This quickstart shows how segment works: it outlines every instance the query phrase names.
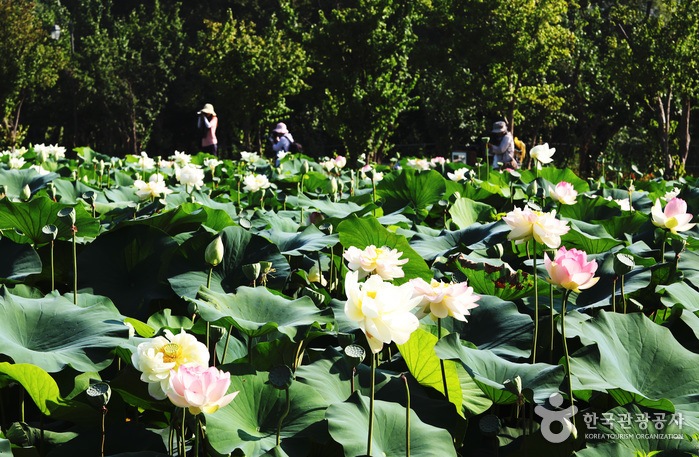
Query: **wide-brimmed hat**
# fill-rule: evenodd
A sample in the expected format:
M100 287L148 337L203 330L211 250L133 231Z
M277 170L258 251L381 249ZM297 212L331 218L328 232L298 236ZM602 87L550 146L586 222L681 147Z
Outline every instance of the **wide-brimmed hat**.
M278 133L283 135L289 132L285 123L281 122L279 123L278 123L273 131L273 132Z
M506 122L502 121L498 121L493 124L493 128L492 133L503 133L507 131L507 126Z
M200 111L200 113L204 113L213 115L215 116L216 114L214 110L214 108L212 104L207 103L204 106Z

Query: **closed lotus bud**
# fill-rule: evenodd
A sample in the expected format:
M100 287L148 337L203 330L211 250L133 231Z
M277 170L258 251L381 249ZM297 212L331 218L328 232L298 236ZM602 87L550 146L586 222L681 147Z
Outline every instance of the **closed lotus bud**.
M224 246L221 237L217 236L207 247L205 253L205 260L210 266L214 267L221 263L223 259L224 253Z
M337 181L334 177L330 179L331 194L332 193L337 193L338 189L338 185Z
M614 256L613 266L615 274L620 275L624 275L632 271L635 267L635 262L632 256L627 254L619 253Z
M307 161L305 159L303 163L302 162L301 170L302 174L307 174L309 171L309 165Z
M536 180L534 180L528 185L527 190L527 194L530 196L536 196L538 192L538 185Z
M47 193L49 197L50 198L55 201L56 199L56 189L54 183L51 182L47 184Z
M104 160L100 160L99 165L99 169L100 173L103 173L105 169L105 164Z
M28 184L26 184L22 189L20 196L21 201L28 201L31 197L32 193L30 188Z
M251 264L243 265L242 268L243 272L247 279L251 281L255 281L259 276L261 272L261 267L260 263Z

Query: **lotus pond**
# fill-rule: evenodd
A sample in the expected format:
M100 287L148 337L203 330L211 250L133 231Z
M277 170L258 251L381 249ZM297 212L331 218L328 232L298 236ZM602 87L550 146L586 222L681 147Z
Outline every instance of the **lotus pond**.
M647 177L633 181L612 173L595 180L582 180L571 171L547 165L530 170L500 171L437 159L406 158L388 165L350 164L341 156L318 161L302 155L287 155L277 164L248 152L236 160L220 160L204 154L151 158L146 155L113 158L79 147L75 158L66 158L64 147L37 145L0 156L0 253L0 420L0 456L436 456L666 456L699 455L699 230L693 221L699 210L699 194L694 177L671 182Z

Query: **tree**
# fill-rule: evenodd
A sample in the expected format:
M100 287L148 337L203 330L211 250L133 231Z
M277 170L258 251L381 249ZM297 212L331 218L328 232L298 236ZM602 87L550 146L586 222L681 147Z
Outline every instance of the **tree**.
M318 78L314 79L314 86L325 88L320 118L324 128L333 133L341 140L347 153L355 157L366 152L374 160L378 160L389 147L389 135L395 130L398 116L414 106L415 98L412 92L417 80L408 64L410 54L417 38L413 30L415 23L420 18L412 0L359 0L356 7L342 7L321 13L321 21L312 31L311 43Z
M312 72L307 63L307 55L300 43L294 41L284 29L279 27L276 15L272 14L269 26L259 27L253 22L236 20L230 11L228 19L225 23L205 21L205 29L200 34L201 49L192 50L197 56L202 76L209 81L216 95L215 106L220 106L216 110L226 114L219 117L231 127L236 128L243 134L238 138L245 148L262 151L262 133L265 127L289 115L290 111L286 104L286 99L299 93L306 85L304 79Z
M51 87L57 83L59 71L66 65L66 56L62 49L51 42L48 32L50 26L41 20L37 13L35 3L27 0L2 0L0 4L0 42L4 44L0 48L0 102L3 118L0 128L0 144L13 148L23 140L28 127L22 127L20 120L23 103L36 91Z

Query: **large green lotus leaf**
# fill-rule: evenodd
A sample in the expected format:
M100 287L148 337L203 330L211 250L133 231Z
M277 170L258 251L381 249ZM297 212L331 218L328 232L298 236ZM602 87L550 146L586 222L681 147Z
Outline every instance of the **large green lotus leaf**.
M678 342L667 328L657 325L641 313L625 314L601 312L591 320L573 311L566 319L566 330L569 337L580 336L582 343L588 345L571 356L571 368L574 390L609 392L613 397L617 388L634 395L638 404L654 407L664 404L661 400L670 400L677 411L682 413L686 421L694 430L699 430L699 403L696 396L699 391L699 356L687 350Z
M202 190L194 190L191 195L194 199L194 203L199 204L213 209L225 211L231 218L235 218L237 214L235 203L231 202L220 202L213 199L206 193ZM191 202L190 195L184 192L179 192L168 195L165 200L166 202L166 210L174 209L181 205Z
M8 440L0 438L0 457L13 457L11 442Z
M222 230L220 234L224 247L224 254L222 262L213 269L210 287L213 291L222 292L234 292L239 286L252 284L251 280L246 277L243 271L243 266L264 261L271 262L273 271L269 272L266 278L268 287L281 288L284 284L289 274L290 268L286 259L275 245L264 237L253 234L238 226L231 226ZM171 268L168 281L176 294L183 297L194 298L202 285L207 285L209 267L205 262L204 251L213 238L209 233L194 237L180 247L176 261Z
M13 281L21 280L32 274L39 274L42 270L42 263L36 251L29 245L16 243L7 238L0 238L0 258L4 259L0 266L0 278Z
M437 357L446 360L459 360L468 373L479 385L488 398L498 404L514 404L517 400L517 396L506 389L504 385L505 381L514 379L517 375L521 378L523 391L528 398L532 398L535 403L542 404L547 401L551 394L557 393L564 377L564 369L562 365L555 366L543 363L529 364L519 364L502 359L491 351L474 349L463 346L457 334L453 333L442 338L436 345L435 350Z
M575 248L587 252L588 254L594 254L606 252L616 246L624 243L623 241L611 237L604 228L596 224L591 224L581 221L569 221L571 229L565 235L561 236L562 245L566 246L568 249Z
M297 196L289 196L286 203L294 207L310 209L315 209L324 214L326 217L342 219L346 218L352 215L361 216L369 212L372 209L350 202L334 202L327 198L323 200L311 199L304 194Z
M643 231L646 225L649 229L652 226L647 215L638 211L625 212L620 216L607 219L590 221L593 224L601 225L613 238L624 239L628 242L632 241L634 235Z
M290 233L272 229L258 232L259 235L268 239L278 246L280 252L284 255L300 256L306 254L319 251L329 246L334 246L338 241L338 234L327 235L322 232L314 225L309 225L301 233Z
M490 205L462 197L457 200L449 210L449 214L450 214L454 223L461 229L465 229L471 226L475 223L481 223L487 221L492 221L496 210Z
M589 184L585 181L577 176L571 169L567 168L561 169L548 166L538 171L538 176L551 183L554 186L561 182L567 182L573 185L573 186L578 193L581 193L589 191ZM531 181L532 176L522 174L522 180L527 183Z
M560 217L580 221L588 221L608 219L622 215L622 211L615 202L608 201L603 198L595 196L590 197L586 195L578 195L576 204L572 205L562 205L559 213Z
M18 202L14 203L7 199L0 200L0 228L5 236L19 243L31 243L37 245L46 243L50 241L42 231L43 227L47 225L55 225L58 229L57 239L72 240L71 226L58 217L58 212L64 208L73 206L55 202L44 196L39 196L27 202ZM100 222L84 209L82 205L75 206L77 235L80 239L97 237L100 230ZM8 229L16 229L21 233Z
M186 203L176 208L147 218L134 221L126 221L121 224L123 226L136 225L148 225L158 228L172 236L182 233L195 231L203 225L218 231L228 226L235 225L234 221L230 217L225 211L212 209L212 208L193 203Z
M384 246L402 252L400 259L410 259L402 267L405 274L404 278L398 278L394 281L399 284L418 277L429 281L433 275L425 261L410 245L404 236L396 234L384 228L373 215L360 218L353 217L345 220L338 225L339 240L345 248L352 246L362 250L371 245L380 248Z
M661 430L656 429L653 420L657 418L656 414L663 414L667 419L671 415L664 411L653 410L631 404L619 406L608 411L609 424L605 425L600 422L591 429L584 430L586 435L604 435L604 438L586 439L586 448L576 452L575 456L584 457L602 457L637 456L678 457L690 455L697 455L697 445L684 438L685 430L676 424L667 422ZM624 417L629 417L633 419L629 422L622 422ZM583 431L585 426L578 426L579 433Z
M436 336L424 329L417 329L411 336L407 343L397 346L411 374L421 385L435 389L443 395L444 391L444 384L441 371L440 360L434 353L434 347L438 340ZM488 409L493 404L480 390L470 377L465 376L471 385L467 390L463 390L455 362L448 360L444 362L445 376L447 380L447 388L449 395L449 400L463 417L480 414Z
M233 325L246 335L256 337L275 331L283 333L293 340L300 328L311 326L314 322L323 323L331 321L330 313L318 309L310 298L305 296L295 300L290 300L282 296L271 293L267 288L262 286L253 288L240 286L234 294L221 293L202 287L199 292L196 299L188 299L196 305L196 311L204 320L226 326Z
M534 276L521 270L513 271L505 265L497 266L482 262L475 263L465 256L461 255L448 264L453 266L456 271L454 276L462 281L467 279L469 286L474 288L476 294L495 296L503 300L513 300L532 295L534 291ZM545 281L543 275L537 277L539 291L548 285ZM540 261L539 266L544 262Z
M85 248L78 257L78 283L81 291L88 292L109 297L124 315L146 321L150 314L149 305L152 300L172 297L172 292L165 281L167 268L174 253L178 247L176 241L159 229L143 225L134 225L121 228L103 234Z
M699 292L694 288L685 282L679 282L662 287L663 295L660 300L666 307L671 308L677 304L681 304L692 312L699 311Z
M454 231L442 231L437 237L430 234L424 234L418 233L411 239L410 244L418 254L428 261L431 261L440 256L447 256L454 251L463 246L469 249L483 249L495 244L506 242L507 235L510 231L509 227L503 222L499 221L485 224L476 223L465 229Z
M18 199L22 192L24 186L29 185L32 195L40 189L45 187L47 183L60 177L55 173L49 173L45 175L41 175L34 169L28 168L19 170L15 169L4 170L6 169L0 169L0 185L5 186L5 192L10 199Z
M278 422L286 406L285 391L274 388L268 381L268 373L231 374L231 385L228 392L240 391L231 403L212 414L206 414L206 430L209 443L217 452L226 454L239 449L247 457L257 457L275 447ZM311 436L323 442L322 425L327 404L312 387L294 381L289 389L290 403L289 413L283 420L281 430L281 446L290 455L304 456L309 454L292 454L287 447L289 441L309 440ZM222 370L230 369L231 365L223 365Z
M604 272L607 265L613 263L613 254L606 253L598 262L600 273L596 274L600 279L592 288L584 290L579 294L572 293L570 297L569 304L576 307L602 307L611 306L612 302L612 292L616 297L616 306L619 311L621 304L621 282L619 279L614 283L614 274ZM624 293L627 297L630 293L641 290L649 286L652 278L652 269L645 267L639 267L624 275Z
M445 179L437 171L417 172L413 169L405 169L392 172L384 177L376 186L376 191L379 198L384 201L383 207L385 212L390 213L406 206L411 205L416 212L422 216L426 216L430 207L441 199L446 189Z
M328 422L328 429L333 439L342 445L345 457L354 457L360 455L366 455L369 418L369 399L355 391L346 402L329 405L325 415ZM374 424L372 436L372 456L399 456L406 455L406 409L398 404L376 400L374 404ZM410 410L410 455L456 456L452 438L448 431L428 425L421 421L414 411Z
M84 416L91 413L94 417L94 410L86 405L78 402L67 400L62 397L57 383L46 371L35 365L22 363L12 364L5 362L0 362L0 374L7 376L22 385L34 402L42 414L57 417L71 417L75 421L75 416L80 415Z
M55 187L56 191L57 200L64 204L74 205L78 203L82 197L83 194L90 191L95 192L98 201L107 202L102 192L98 191L98 190L87 185L81 181L74 181L66 179L56 179L52 182Z
M128 338L128 328L119 320L117 315L107 306L98 304L85 308L76 306L66 298L56 295L38 299L23 298L13 295L5 288L0 299L0 313L3 317L0 321L0 346L2 353L10 357L17 363L28 363L37 366L50 373L61 371L67 364L79 371L100 371L112 362L112 350Z
M442 319L443 327L453 333L458 333L462 340L471 342L482 350L489 350L499 356L512 361L523 358L528 358L530 354L533 340L533 319L528 315L520 313L514 303L500 299L494 296L482 295L478 302L479 306L471 310L466 323L455 319Z

